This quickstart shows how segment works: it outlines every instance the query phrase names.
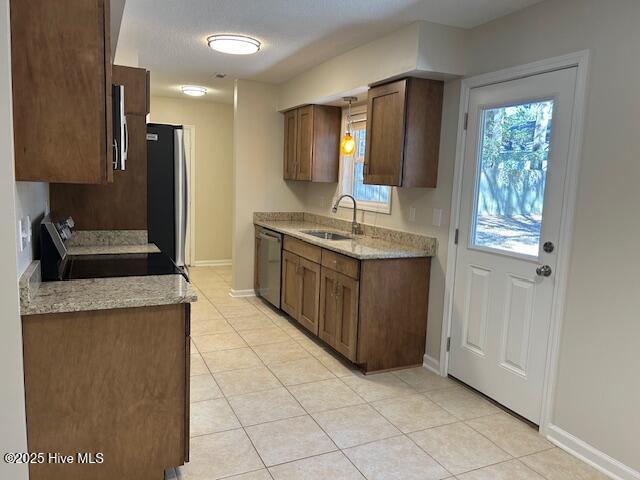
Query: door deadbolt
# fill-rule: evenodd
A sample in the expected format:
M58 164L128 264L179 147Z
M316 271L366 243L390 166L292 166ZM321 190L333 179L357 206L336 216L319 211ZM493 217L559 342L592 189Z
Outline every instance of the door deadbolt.
M546 253L550 253L554 251L555 247L555 246L553 243L553 242L548 241L543 244L543 249Z
M539 276L549 277L552 273L552 268L548 265L541 265L536 268L536 274Z

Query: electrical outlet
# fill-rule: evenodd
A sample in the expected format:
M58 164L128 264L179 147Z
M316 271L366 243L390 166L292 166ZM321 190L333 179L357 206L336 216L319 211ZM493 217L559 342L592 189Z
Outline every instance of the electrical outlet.
M436 227L440 227L441 226L442 218L442 209L434 208L433 211L432 225Z
M415 222L416 216L416 207L414 206L410 206L409 209L409 221L411 222Z
M30 220L29 216L20 219L19 224L19 242L20 252L24 251L27 246L30 242Z

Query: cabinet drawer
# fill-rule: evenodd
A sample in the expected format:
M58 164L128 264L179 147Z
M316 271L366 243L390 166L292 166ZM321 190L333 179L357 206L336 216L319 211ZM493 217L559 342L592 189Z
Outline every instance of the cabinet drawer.
M359 279L359 261L355 259L327 250L322 249L322 266L333 270L353 278L355 279Z
M284 242L284 250L289 251L318 264L321 262L322 252L321 248L296 239L285 235Z

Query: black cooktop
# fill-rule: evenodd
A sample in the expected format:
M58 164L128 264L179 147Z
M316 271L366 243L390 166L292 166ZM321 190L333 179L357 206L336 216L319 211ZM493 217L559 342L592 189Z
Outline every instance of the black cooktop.
M65 260L64 272L62 276L64 280L119 277L157 275L184 274L182 270L178 268L169 256L163 253L138 253L134 254L111 254L67 256Z

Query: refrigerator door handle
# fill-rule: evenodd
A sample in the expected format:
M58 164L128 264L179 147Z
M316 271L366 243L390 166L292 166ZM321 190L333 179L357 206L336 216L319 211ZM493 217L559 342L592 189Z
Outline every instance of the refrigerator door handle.
M187 158L191 158L186 156L186 146L183 140L183 155L184 187L184 219L185 219L183 227L183 252L186 252L186 246L187 234L189 227L190 218L189 217L189 207L190 203L189 190L189 174L190 170L187 164ZM185 257L183 263L186 264L186 259Z
M175 190L175 254L176 264L181 267L185 265L185 248L187 199L186 192L186 167L183 132L182 128L177 128L175 132L174 152Z

